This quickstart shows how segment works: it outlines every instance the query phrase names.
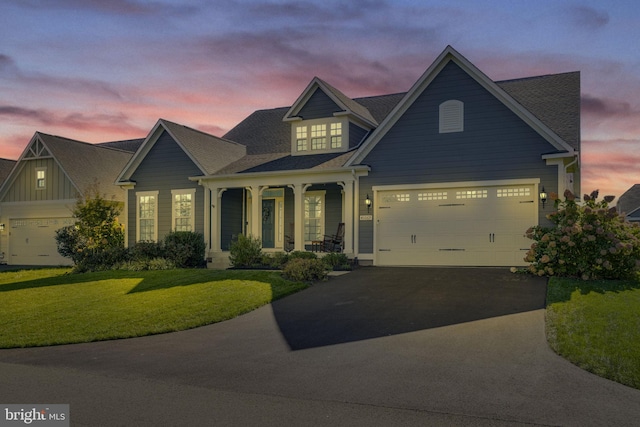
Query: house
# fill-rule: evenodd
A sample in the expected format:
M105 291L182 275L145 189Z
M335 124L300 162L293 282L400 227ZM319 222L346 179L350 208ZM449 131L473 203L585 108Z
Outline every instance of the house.
M617 210L621 213L625 214L626 219L631 222L640 222L640 184L635 184L621 195L617 203Z
M290 107L255 111L220 139L165 120L159 121L115 182L127 192L128 242L159 239L170 230L192 230L204 233L210 266L227 266L229 245L235 235L244 234L260 237L265 251L283 251L291 241L294 250L313 250L324 235L335 233L339 224L344 224L343 252L361 262L379 265L468 265L501 266L521 265L531 243L522 235L529 226L546 223L550 207L540 202L540 192L580 191L580 74L573 72L494 82L452 47L446 48L407 93L352 99L320 78L314 77Z
M96 145L42 133L37 131L0 186L0 251L4 256L3 262L16 265L69 265L71 260L61 257L58 253L54 236L57 229L73 223L72 210L78 197L94 186L107 198L123 202L125 192L112 183L140 144L139 140L123 141Z

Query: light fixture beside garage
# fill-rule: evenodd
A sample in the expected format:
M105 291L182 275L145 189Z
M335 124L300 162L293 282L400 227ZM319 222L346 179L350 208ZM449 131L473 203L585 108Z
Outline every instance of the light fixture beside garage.
M539 195L540 199L540 200L542 203L543 210L545 208L545 204L547 200L547 194L544 187L543 185L542 190Z
M372 204L372 200L370 198L368 194L367 193L365 200L365 205L367 206L367 210L369 213Z

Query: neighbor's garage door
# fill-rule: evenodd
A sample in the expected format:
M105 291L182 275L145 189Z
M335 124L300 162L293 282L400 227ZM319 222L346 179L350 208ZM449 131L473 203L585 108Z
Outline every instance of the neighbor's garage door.
M500 186L454 188L378 191L376 215L376 265L450 265L473 266L508 266L525 265L523 258L532 242L523 236L528 227L537 224L534 185Z
M55 230L74 223L73 218L30 218L28 219L10 219L9 251L10 255L8 262L14 265L66 265L70 264L70 259L61 257L58 253L55 238Z

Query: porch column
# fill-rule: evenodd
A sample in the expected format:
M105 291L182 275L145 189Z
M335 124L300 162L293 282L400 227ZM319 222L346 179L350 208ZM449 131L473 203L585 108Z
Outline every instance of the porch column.
M221 202L223 193L228 189L224 188L220 189L216 188L212 190L212 196L211 205L213 210L212 221L212 250L217 252L222 250L221 247L221 234L222 202Z
M308 185L300 183L298 184L292 184L288 186L294 191L294 251L305 251L304 242L304 193Z
M257 185L255 186L251 186L246 188L251 192L251 222L248 228L248 234L253 236L255 238L262 238L261 231L261 221L262 217L261 212L261 187Z
M354 191L353 189L354 185L354 181L348 181L344 182L337 182L344 189L344 221L345 225L344 242L344 252L348 254L353 254L354 252L353 242L354 220L355 222L353 204L354 206L354 197L353 199Z

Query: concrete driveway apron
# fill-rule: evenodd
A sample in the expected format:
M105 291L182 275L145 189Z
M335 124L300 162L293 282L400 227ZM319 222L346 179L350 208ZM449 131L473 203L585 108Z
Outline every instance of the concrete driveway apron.
M544 334L545 280L511 273L507 269L445 268L364 268L331 280L227 322L176 333L133 339L45 348L0 350L0 403L70 403L72 425L422 425L567 425L572 426L637 425L640 418L640 391L589 374L554 354L547 346Z

